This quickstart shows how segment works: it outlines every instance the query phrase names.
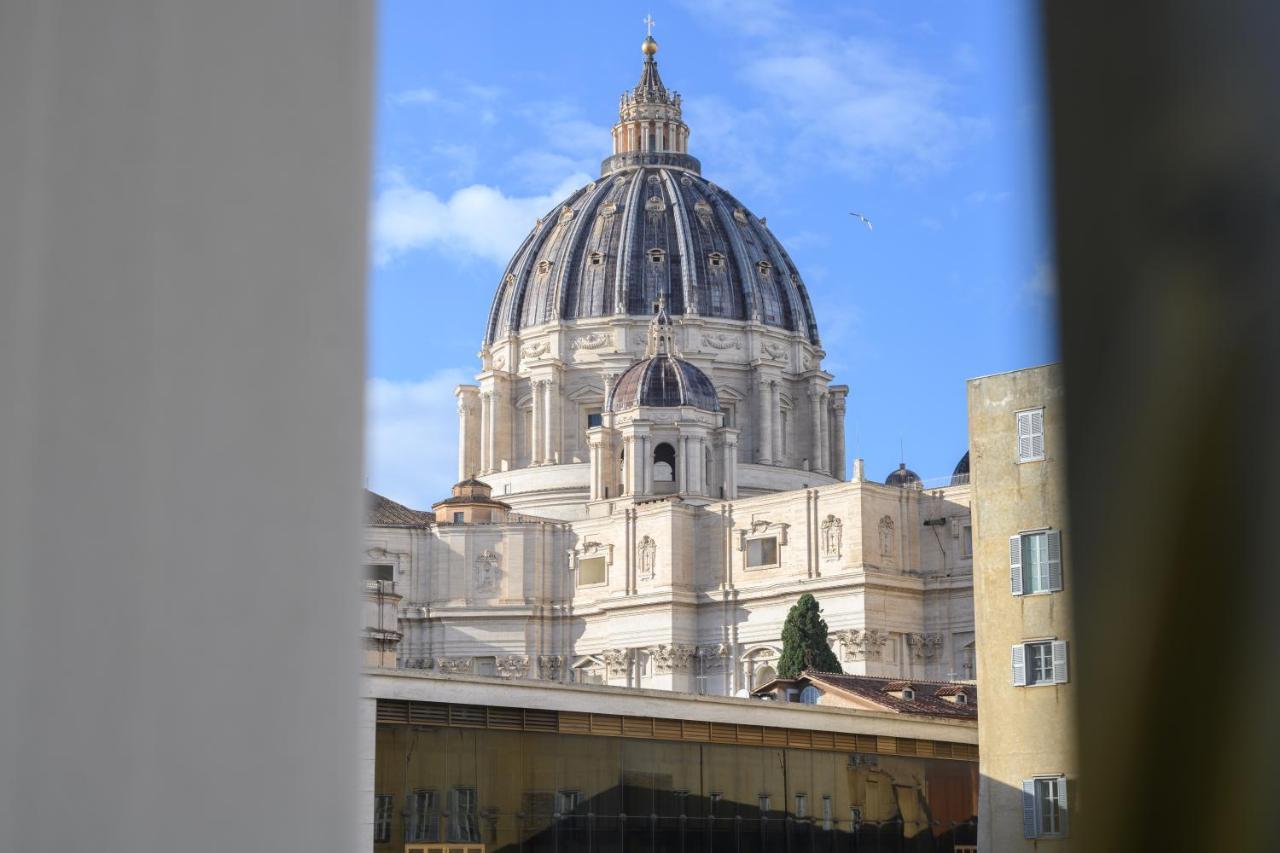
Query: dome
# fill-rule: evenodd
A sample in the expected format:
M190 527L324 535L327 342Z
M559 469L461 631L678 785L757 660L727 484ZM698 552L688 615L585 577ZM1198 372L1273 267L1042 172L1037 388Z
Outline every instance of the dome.
M613 128L614 154L603 161L601 178L579 189L540 219L505 268L491 307L485 335L485 345L522 330L550 323L620 316L650 316L661 293L672 315L755 322L802 335L809 343L819 343L816 323L805 286L794 263L769 228L731 193L702 177L700 163L686 151L689 128L683 123L680 95L664 87L653 54L647 51L640 83L622 97L619 123Z
M922 483L921 478L913 471L906 468L905 463L900 463L899 468L889 474L885 481L885 485L904 487L920 486Z
M970 455L967 450L955 467L951 480L951 485L957 485L969 483L970 467Z
M720 412L719 400L711 381L704 372L689 362L669 354L663 353L639 361L632 365L618 378L606 403L606 410L617 413L638 406L673 407L688 406L711 412Z

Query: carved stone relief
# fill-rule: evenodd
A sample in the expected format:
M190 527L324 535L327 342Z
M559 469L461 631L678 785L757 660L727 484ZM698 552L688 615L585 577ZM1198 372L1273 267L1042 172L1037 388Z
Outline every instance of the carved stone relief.
M708 346L718 350L740 350L742 345L740 340L736 337L723 333L715 333L702 335L702 342L704 346Z
M442 657L437 659L437 670L444 674L469 674L472 670L473 659L470 657Z
M822 552L825 559L838 559L841 555L842 531L842 520L832 515L828 515L821 525L822 539Z
M605 664L608 677L616 677L625 676L629 669L631 654L629 649L605 649L600 656Z
M891 517L887 515L880 520L879 525L880 552L882 557L890 557L894 555L895 551L895 526Z
M646 581L651 580L655 577L656 549L656 543L652 537L646 535L640 541L638 547L638 561L639 565L638 578Z
M847 629L834 633L835 639L843 646L844 659L850 661L878 660L882 658L883 649L889 638L888 632L877 629Z
M473 574L473 591L480 594L497 592L501 575L500 564L501 560L500 555L491 550L484 550L476 559Z
M907 633L906 642L910 655L916 659L932 659L942 646L943 638L942 633Z
M514 655L497 657L495 664L495 668L498 675L504 678L523 678L528 671L529 660L528 656Z
M695 651L695 647L686 645L672 644L673 645L661 644L648 650L654 662L656 674L666 674L688 670L690 663Z
M594 332L575 338L571 346L575 350L590 350L602 348L610 342L611 336L605 333Z
M559 681L563 670L563 657L556 655L543 655L538 658L539 673L544 680Z
M523 345L521 349L521 353L524 358L528 360L534 360L539 358L550 350L550 344L546 341L538 341Z
M779 343L768 341L764 341L761 346L764 353L771 358L785 362L787 361L787 347Z

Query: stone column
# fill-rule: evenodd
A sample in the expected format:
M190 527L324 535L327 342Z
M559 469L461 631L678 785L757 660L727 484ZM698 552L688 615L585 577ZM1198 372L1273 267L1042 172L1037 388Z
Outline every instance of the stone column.
M771 455L774 464L782 464L786 451L781 430L781 415L780 382L775 379L770 382L770 390L771 406L769 414L772 425L773 446Z
M486 473L492 469L492 448L491 444L492 424L492 406L490 393L484 391L480 396L481 409L480 418L480 457L479 468L481 473Z
M723 470L724 499L729 500L736 499L736 468L738 435L736 431L726 431L723 435Z
M812 448L810 456L810 470L817 471L822 470L822 453L821 449L822 441L822 423L821 392L815 383L810 385L808 392L811 408L811 437Z
M640 437L640 448L637 461L641 465L640 480L643 484L641 494L648 495L653 495L653 471L651 438L648 434Z
M830 426L829 409L829 396L826 392L820 396L819 406L820 442L819 469L821 473L829 474L832 470L829 443L829 430Z
M687 452L688 436L678 435L674 444L677 456L673 474L677 493L684 493L688 487L687 464Z
M458 481L479 472L479 462L478 453L480 446L478 430L479 412L479 395L477 387L464 385L458 387L455 392L458 403L459 426L458 449Z
M556 415L556 388L553 380L546 380L542 383L543 397L542 417L543 445L543 460L545 464L554 464L557 460L556 452L558 443L556 439L558 428L558 419Z
M842 480L846 479L846 465L845 422L847 386L833 386L830 390L832 395L831 406L831 432L829 438L829 442L832 448L832 456L833 474L837 479Z
M700 436L691 442L694 448L693 472L694 470L695 493L702 495L708 495L706 468L706 445L704 436Z
M531 412L529 436L530 444L530 465L537 465L542 463L542 444L541 437L543 429L544 411L542 388L542 382L538 380L531 380Z
M769 413L772 400L772 394L769 380L762 376L760 370L756 368L754 388L756 401L756 421L754 428L757 439L757 448L756 461L762 464L771 464L773 460L772 419Z

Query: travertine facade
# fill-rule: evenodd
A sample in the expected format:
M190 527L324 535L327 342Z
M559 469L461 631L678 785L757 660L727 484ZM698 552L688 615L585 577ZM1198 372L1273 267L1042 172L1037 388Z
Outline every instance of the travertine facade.
M1052 365L973 379L968 387L975 558L974 588L979 647L978 686L983 701L978 730L982 746L979 838L981 851L1070 850L1070 821L1077 771L1074 731L1073 616L1066 590L1071 582L1070 541L1065 502L1064 419L1060 367Z
M520 678L640 686L723 694L743 692L773 677L785 614L800 594L811 591L822 605L846 672L934 679L974 677L968 468L940 488L927 489L904 466L884 484L865 481L859 460L848 483L843 435L847 390L823 370L818 327L800 273L764 221L702 175L698 161L689 155L679 96L663 86L649 39L641 82L623 97L612 156L603 162L602 176L541 218L502 275L486 327L478 384L459 386L459 487L431 518L409 510L375 513L368 528L367 560L384 579L371 596L398 595L399 637L383 632L370 649L383 657L394 642L399 666Z

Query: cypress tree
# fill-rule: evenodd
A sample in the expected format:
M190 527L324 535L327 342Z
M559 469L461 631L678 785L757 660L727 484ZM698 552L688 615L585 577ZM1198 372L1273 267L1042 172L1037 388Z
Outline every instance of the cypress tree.
M821 615L817 601L810 593L802 595L788 613L782 633L783 649L777 670L778 678L794 678L803 670L823 672L841 673L842 669L835 654L827 644L828 627Z

